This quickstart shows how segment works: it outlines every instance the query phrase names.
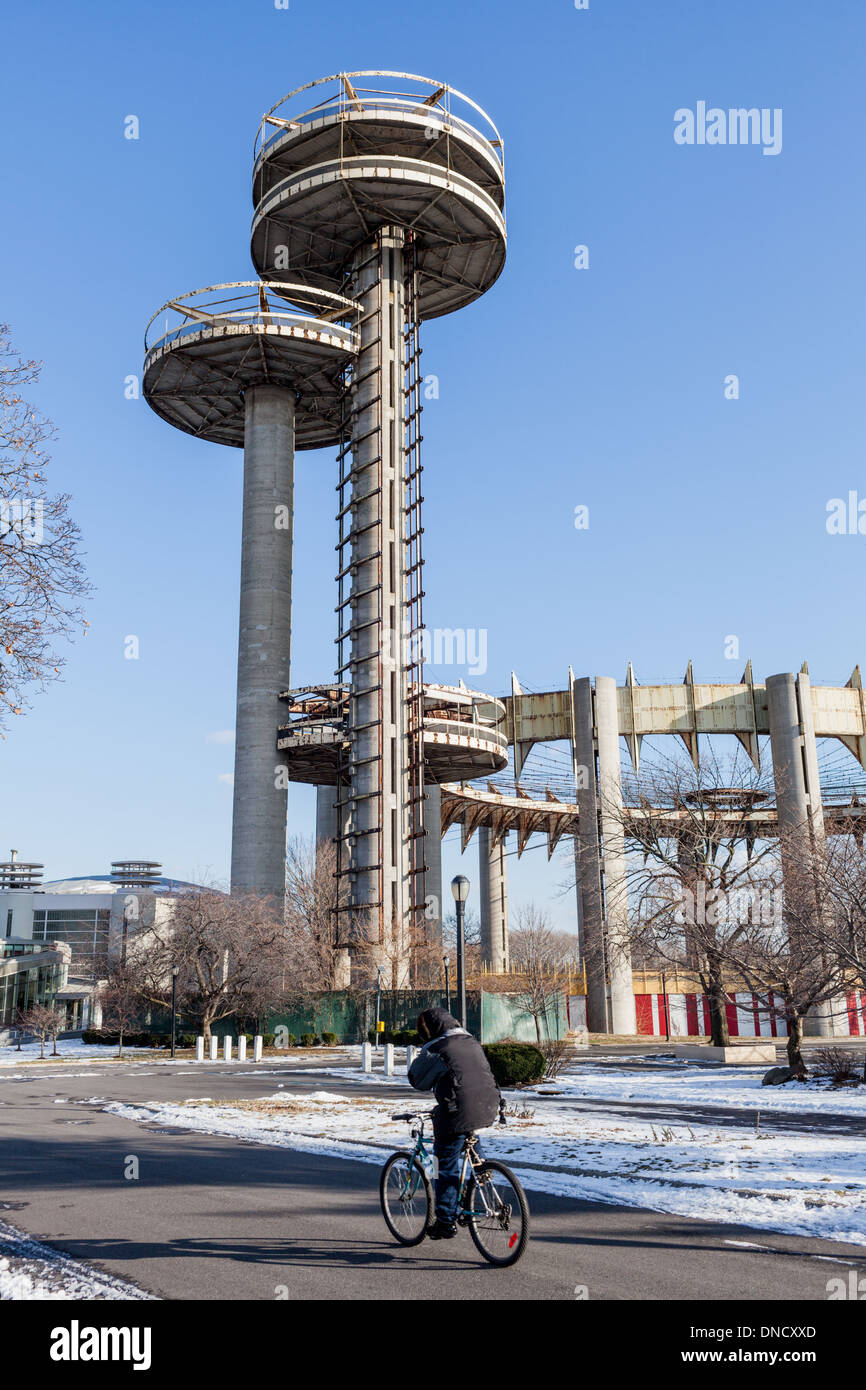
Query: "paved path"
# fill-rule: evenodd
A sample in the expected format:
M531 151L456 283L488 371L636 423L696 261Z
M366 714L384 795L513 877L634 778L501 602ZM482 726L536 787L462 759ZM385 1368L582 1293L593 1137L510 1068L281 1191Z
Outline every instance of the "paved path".
M280 1079L291 1089L337 1089L337 1080L269 1069L269 1076L214 1064L193 1088L189 1069L89 1065L85 1060L59 1070L10 1081L11 1068L0 1079L0 1215L18 1228L165 1298L254 1299L389 1299L422 1298L574 1300L577 1294L598 1300L765 1299L824 1300L827 1280L855 1268L866 1276L866 1253L863 1249L609 1205L530 1194L534 1230L527 1254L515 1270L497 1271L483 1265L465 1231L452 1243L405 1251L388 1241L378 1207L377 1166L128 1121L75 1101L96 1095L126 1100L176 1099L200 1092L215 1098L274 1091ZM139 1157L140 1179L128 1182L123 1171L129 1154ZM403 1090L394 1088L395 1109Z

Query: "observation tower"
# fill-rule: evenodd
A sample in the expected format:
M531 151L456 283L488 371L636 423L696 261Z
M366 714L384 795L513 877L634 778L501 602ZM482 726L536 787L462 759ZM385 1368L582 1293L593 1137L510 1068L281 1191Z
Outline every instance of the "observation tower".
M251 255L259 280L212 287L168 302L148 325L143 394L163 419L201 438L244 448L244 506L232 866L232 888L281 895L284 889L286 791L275 783L275 763L282 758L289 778L319 786L319 829L336 842L342 939L348 948L362 934L397 965L390 983L404 985L413 929L442 915L436 878L440 836L439 783L498 772L508 762L503 703L463 687L425 686L421 526L421 322L466 307L491 287L503 269L506 249L504 159L500 133L478 105L446 84L410 74L369 71L340 74L298 87L269 110L260 123L254 154ZM337 446L337 653L335 681L298 691L289 688L293 449Z
M269 110L262 121L255 151L251 251L257 273L275 285L283 279L349 297L358 307L359 353L347 377L346 440L340 452L338 484L338 590L337 681L345 692L333 830L338 849L338 876L347 878L346 910L355 928L376 929L391 958L408 956L412 931L424 909L426 866L425 837L425 714L422 602L420 323L465 307L491 287L503 268L506 246L503 149L498 131L478 105L442 82L395 72L342 73L298 88Z

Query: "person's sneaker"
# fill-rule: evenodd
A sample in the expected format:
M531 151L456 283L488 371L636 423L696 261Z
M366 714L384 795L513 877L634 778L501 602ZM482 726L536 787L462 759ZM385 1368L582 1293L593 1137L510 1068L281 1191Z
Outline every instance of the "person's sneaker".
M433 1240L446 1239L450 1239L455 1237L457 1233L456 1225L451 1223L443 1222L437 1219L427 1230L428 1237Z

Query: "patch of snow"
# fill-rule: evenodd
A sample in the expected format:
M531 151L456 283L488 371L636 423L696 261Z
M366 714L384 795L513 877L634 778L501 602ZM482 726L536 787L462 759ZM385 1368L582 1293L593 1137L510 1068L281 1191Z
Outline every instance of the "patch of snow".
M94 1300L153 1301L153 1296L121 1280L62 1254L50 1247L27 1236L0 1221L0 1301L69 1300Z

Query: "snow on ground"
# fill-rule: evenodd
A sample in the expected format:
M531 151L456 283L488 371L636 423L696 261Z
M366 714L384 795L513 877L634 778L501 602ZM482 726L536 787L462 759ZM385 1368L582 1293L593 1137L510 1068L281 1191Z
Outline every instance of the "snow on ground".
M72 1259L0 1222L0 1301L23 1300L150 1300L152 1296L119 1279Z
M761 1082L769 1066L708 1067L704 1064L678 1060L658 1065L658 1059L652 1059L654 1066L638 1069L588 1062L570 1068L553 1084L570 1097L621 1102L634 1101L683 1107L710 1106L798 1114L834 1112L843 1115L866 1115L866 1086L833 1089L822 1079L811 1079L805 1083L789 1083L782 1087L763 1087Z
M773 1132L764 1122L760 1132L711 1123L689 1124L688 1106L696 1103L747 1106L765 1111L793 1098L789 1086L782 1095L760 1088L760 1077L743 1077L741 1069L723 1068L697 1078L678 1072L669 1076L585 1064L569 1070L556 1085L557 1097L524 1091L506 1093L514 1114L506 1127L484 1131L484 1152L512 1164L528 1190L633 1206L726 1223L866 1245L866 1143L858 1136L833 1134L830 1130ZM409 1144L406 1123L391 1121L392 1111L411 1107L384 1093L381 1099L322 1091L294 1094L282 1088L269 1096L227 1104L199 1096L182 1104L108 1105L104 1108L125 1118L376 1163L391 1149ZM683 1109L682 1121L663 1123L617 1112L587 1111L582 1102L588 1095L619 1101L660 1100ZM827 1094L809 1091L813 1108L846 1108L854 1096L846 1091ZM430 1109L431 1097L421 1095L418 1109ZM345 1081L351 1073L334 1069L333 1074ZM390 1084L380 1073L371 1079Z
M209 1060L205 1063L196 1063L192 1052L188 1050L173 1059L165 1050L124 1046L123 1058L118 1060L116 1044L85 1044L78 1038L57 1040L57 1055L53 1057L50 1039L45 1045L45 1058L40 1060L40 1046L38 1041L24 1044L19 1052L16 1044L0 1046L0 1068L23 1063L78 1060L124 1061L133 1064L146 1063L151 1065L192 1066L213 1065ZM320 1057L325 1051L329 1057L360 1056L360 1046L354 1047L347 1046L327 1049L295 1049L270 1052L258 1063L252 1063L251 1048L248 1055L248 1066L286 1065L286 1061L302 1060L306 1057ZM218 1063L225 1066L221 1050ZM232 1059L233 1064L237 1062L236 1052Z
M52 1056L52 1044L50 1039L46 1042L44 1061L77 1060L114 1057L117 1052L116 1046L83 1043L79 1038L57 1040L57 1056ZM29 1062L40 1062L40 1043L31 1041L22 1045L20 1052L16 1044L0 1046L0 1067ZM144 1055L152 1056L151 1049L129 1048L129 1057L139 1059ZM126 1058L127 1049L123 1049Z

